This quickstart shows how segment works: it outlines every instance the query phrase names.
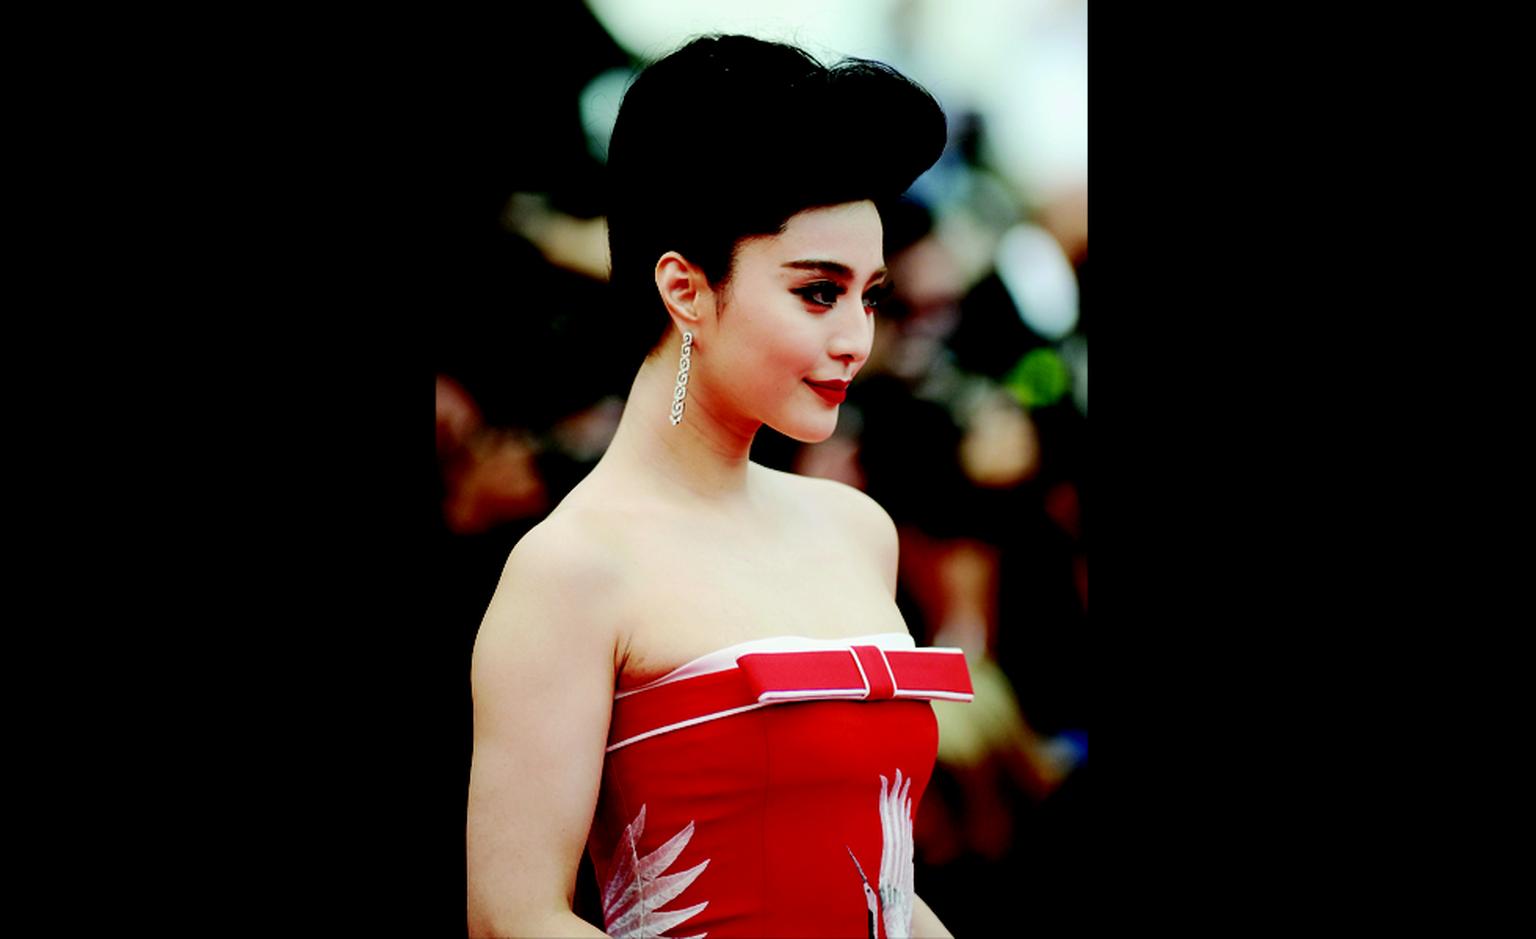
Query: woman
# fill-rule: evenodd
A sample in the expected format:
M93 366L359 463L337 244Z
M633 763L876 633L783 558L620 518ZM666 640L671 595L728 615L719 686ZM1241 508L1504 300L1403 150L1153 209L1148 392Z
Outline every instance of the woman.
M884 65L853 60L828 70L797 48L738 36L699 38L645 70L624 96L608 155L612 286L638 323L641 364L615 437L598 466L512 551L479 632L474 659L475 745L468 814L469 916L472 935L600 935L570 910L581 851L589 850L597 872L607 933L614 936L949 935L913 890L911 820L933 764L937 736L929 699L970 700L970 683L959 650L917 650L894 603L898 540L890 517L862 493L839 483L779 473L748 461L753 436L764 423L799 441L823 441L833 432L842 395L870 352L877 303L886 286L878 201L896 197L943 151L944 115L926 92ZM570 380L581 381L581 349L546 350L567 360Z

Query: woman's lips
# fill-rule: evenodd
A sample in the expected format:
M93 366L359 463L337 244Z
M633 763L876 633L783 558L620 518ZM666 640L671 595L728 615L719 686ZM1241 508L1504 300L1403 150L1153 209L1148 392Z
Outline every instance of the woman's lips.
M848 382L836 380L828 381L814 381L807 378L804 382L831 404L840 404L845 400Z

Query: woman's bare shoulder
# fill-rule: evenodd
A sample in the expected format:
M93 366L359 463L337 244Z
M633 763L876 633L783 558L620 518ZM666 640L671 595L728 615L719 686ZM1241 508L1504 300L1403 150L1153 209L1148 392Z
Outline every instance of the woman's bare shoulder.
M477 652L506 643L540 647L555 653L557 643L611 643L614 639L615 611L622 606L623 565L620 547L596 512L567 511L552 514L524 535L509 553L477 636Z
M625 533L634 525L626 523L633 510L625 498L594 471L569 492L546 517L519 540L507 559L507 568L541 577L552 576L558 581L593 582L597 584L616 584L615 574L623 571L628 555L633 553Z
M792 498L802 502L810 502L821 510L834 512L841 519L866 529L872 534L882 535L889 527L894 535L894 526L886 510L864 491L838 480L795 474L764 467L759 468Z
M893 588L897 555L897 532L889 513L871 497L860 489L837 480L806 476L764 468L775 485L780 486L786 495L849 534L890 577Z

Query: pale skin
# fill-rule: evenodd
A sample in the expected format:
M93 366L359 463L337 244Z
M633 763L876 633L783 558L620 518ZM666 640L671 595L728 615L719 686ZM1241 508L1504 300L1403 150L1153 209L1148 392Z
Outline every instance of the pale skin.
M888 514L864 494L840 483L781 473L749 462L751 442L764 423L806 442L825 440L835 428L837 408L804 382L852 378L868 357L876 318L866 301L885 279L879 215L871 202L858 202L800 212L781 235L740 242L731 279L718 293L686 258L670 251L656 263L655 282L674 324L665 342L641 365L613 442L592 472L511 552L480 629L472 666L475 735L467 823L470 936L603 936L572 912L576 876L596 806L614 692L649 681L698 656L749 639L788 635L834 638L907 630L895 604L898 536ZM695 336L684 421L673 427L669 417L683 330ZM912 927L915 938L951 936L925 903L914 897ZM571 350L573 379L580 378L579 350Z

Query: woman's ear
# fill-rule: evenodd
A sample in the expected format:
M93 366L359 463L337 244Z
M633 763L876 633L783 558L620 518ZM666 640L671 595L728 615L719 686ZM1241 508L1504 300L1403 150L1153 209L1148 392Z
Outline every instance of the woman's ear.
M714 299L713 292L702 270L675 251L669 251L658 260L655 270L655 281L659 294L679 332L691 332L697 335L706 313L712 307Z

